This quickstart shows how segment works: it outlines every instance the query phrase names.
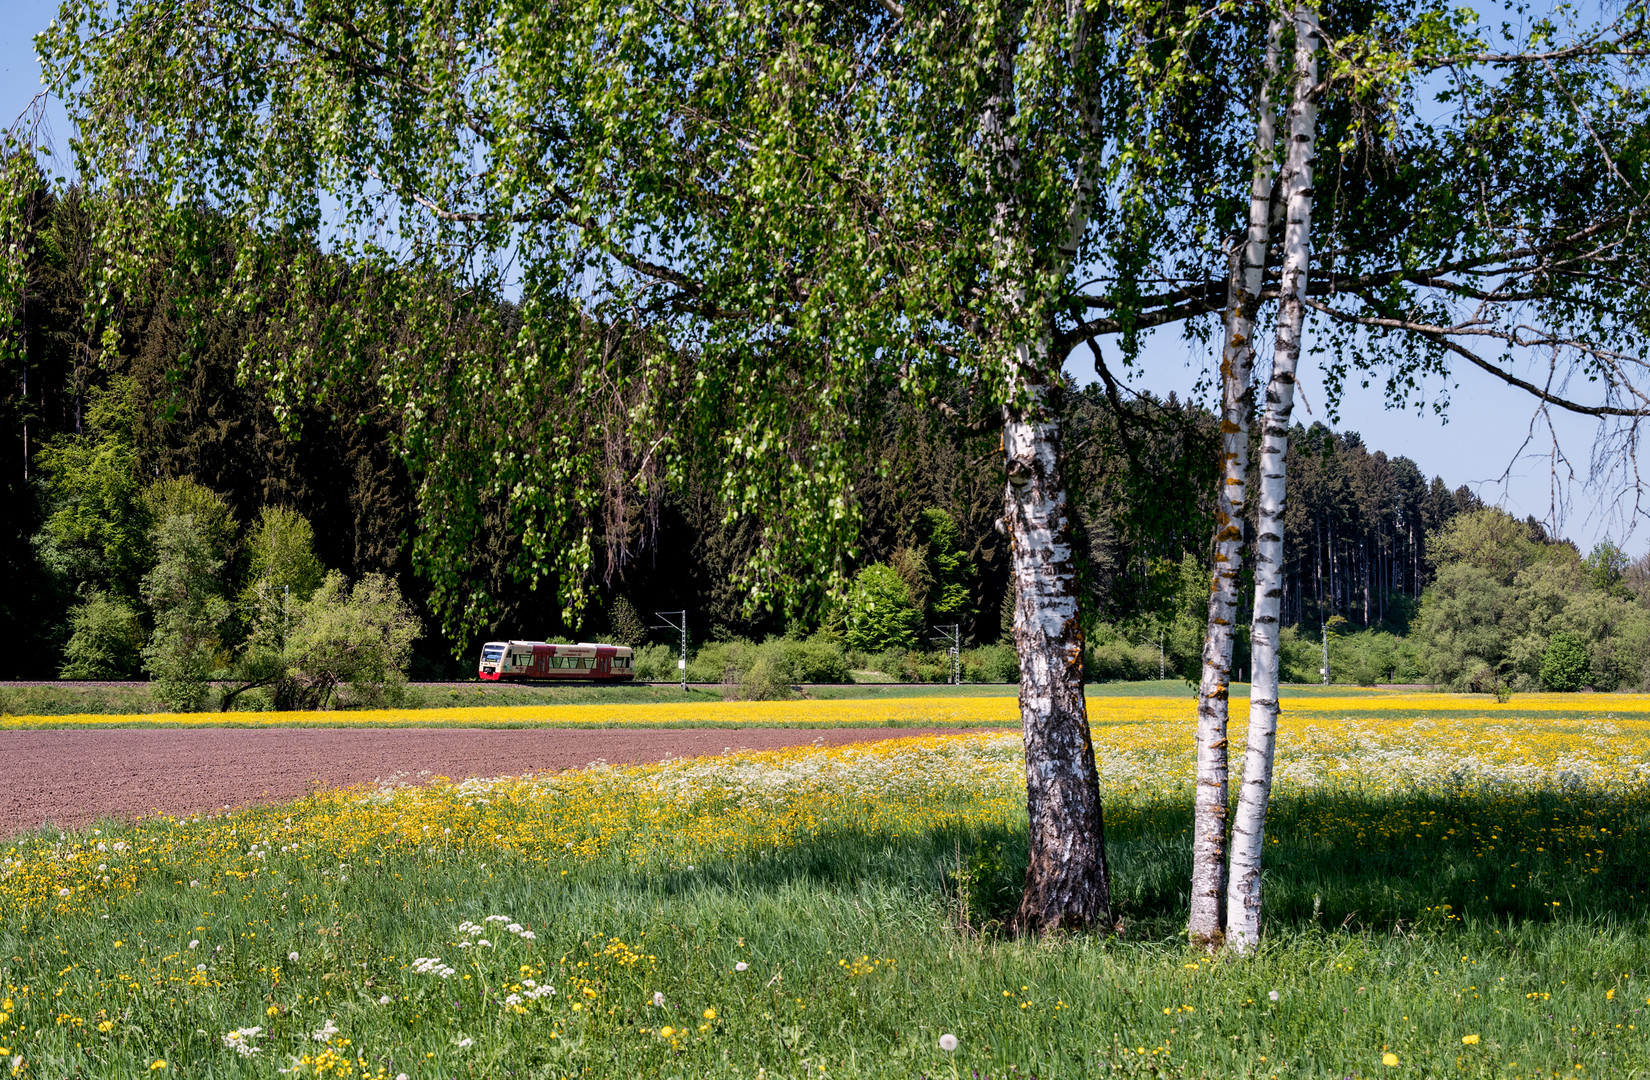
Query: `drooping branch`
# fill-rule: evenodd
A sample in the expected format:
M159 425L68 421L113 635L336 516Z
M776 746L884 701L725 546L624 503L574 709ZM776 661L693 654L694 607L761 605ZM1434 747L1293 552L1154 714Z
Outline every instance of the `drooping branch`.
M1463 358L1486 372L1550 405L1578 414L1602 418L1609 417L1637 418L1650 417L1650 401L1641 393L1635 394L1647 403L1644 408L1630 409L1608 405L1591 405L1564 398L1517 376L1453 340L1454 335L1497 337L1516 347L1536 347L1545 345L1570 348L1600 356L1599 351L1581 342L1551 338L1544 340L1522 338L1515 332L1480 326L1449 327L1391 318L1355 315L1309 299L1306 306L1339 322L1356 325L1416 334ZM1612 361L1625 358L1610 353L1606 358Z

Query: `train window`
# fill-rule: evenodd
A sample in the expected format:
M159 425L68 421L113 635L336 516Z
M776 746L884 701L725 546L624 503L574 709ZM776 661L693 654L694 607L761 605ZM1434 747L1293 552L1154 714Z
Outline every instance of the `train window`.
M482 655L483 661L496 661L501 658L505 650L503 646L489 646L484 648Z

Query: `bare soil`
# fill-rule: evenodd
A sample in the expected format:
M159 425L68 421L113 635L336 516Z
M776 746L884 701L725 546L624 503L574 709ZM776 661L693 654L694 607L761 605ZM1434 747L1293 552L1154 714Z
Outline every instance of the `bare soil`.
M583 729L497 730L470 729L204 729L172 730L52 730L0 732L0 837L48 824L75 828L103 818L134 818L150 814L182 815L292 799L313 791L365 784L399 774L412 783L440 776L456 779L552 772L603 762L616 765L817 743L830 746L934 734L966 734L956 729Z

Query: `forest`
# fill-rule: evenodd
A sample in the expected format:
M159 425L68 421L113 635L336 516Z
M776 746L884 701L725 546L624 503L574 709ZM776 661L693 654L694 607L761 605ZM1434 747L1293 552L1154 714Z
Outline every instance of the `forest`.
M748 520L730 512L709 483L678 483L652 503L631 499L623 558L598 550L596 564L607 568L582 619L569 623L552 582L525 575L507 504L485 508L457 591L484 593L494 605L485 621L467 627L442 620L415 539L428 514L395 412L366 385L345 401L291 408L242 366L250 321L238 312L208 313L203 338L192 340L167 295L122 309L116 347L105 346L86 299L99 261L83 195L44 196L20 321L24 347L4 357L5 523L0 550L10 585L0 597L0 676L17 679L146 677L165 665L145 652L165 614L145 582L155 571L167 509L187 504L208 527L205 602L219 604L200 676L257 681L252 653L274 593L296 584L306 604L327 575L392 591L402 640L391 649L415 679L469 677L478 642L489 637L594 638L646 645L654 611L686 609L693 630L695 680L749 682L750 669L769 654L768 682L846 679L852 670L934 682L951 675L937 628L956 626L964 679L1015 679L1006 545L999 527L1004 471L995 433L945 423L892 393L851 485L864 514L847 601L804 618L749 604L734 571L759 538ZM1317 423L1291 436L1285 545L1283 671L1289 681L1319 681L1326 655L1333 682L1433 682L1463 689L1644 685L1650 573L1607 544L1583 557L1533 519L1517 523L1414 464ZM1123 404L1098 382L1064 392L1090 679L1196 678L1206 615L1218 418L1199 406L1147 397ZM1544 660L1551 648L1581 650L1585 672L1558 677ZM675 655L663 646L643 652L641 673L672 678ZM821 636L825 650L761 649L756 642ZM1472 643L1458 623L1478 619L1500 627ZM282 543L311 562L276 573ZM1490 549L1521 552L1513 563L1485 563ZM1233 666L1241 676L1249 660L1241 633ZM1488 545L1473 529L1516 538ZM1509 611L1544 611L1512 625Z

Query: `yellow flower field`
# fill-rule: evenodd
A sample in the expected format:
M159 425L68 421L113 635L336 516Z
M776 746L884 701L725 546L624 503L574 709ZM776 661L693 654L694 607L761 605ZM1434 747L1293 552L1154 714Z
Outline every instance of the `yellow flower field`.
M611 855L633 863L675 866L803 844L845 828L900 838L952 827L1006 826L1023 813L1023 766L1016 732L895 739L861 746L752 752L622 768L600 767L542 777L478 779L324 792L286 807L278 818L258 810L140 826L128 849L110 854L106 843L86 836L22 858L15 848L0 859L0 924L24 911L77 909L140 885L153 865L176 862L184 851L222 879L253 876L272 852L325 852L323 859L348 862L366 852L459 848L475 845L554 866L576 865ZM1280 726L1276 772L1279 791L1356 787L1368 794L1412 791L1417 787L1619 787L1650 783L1650 719L1506 722L1498 718L1332 719L1298 710ZM1132 699L1096 712L1093 731L1102 780L1119 809L1188 799L1195 765L1187 706L1158 699ZM1241 729L1233 729L1234 783L1242 761ZM877 702L904 708L923 702Z
M13 942L0 975L0 1036L17 1077L147 1075L158 1060L179 1074L441 1078L500 1074L540 1061L545 1075L721 1075L797 1074L804 1053L810 1075L945 1075L942 1032L971 1071L1096 1076L1127 1060L1163 1062L1150 1076L1241 1075L1375 1075L1387 1053L1432 1075L1510 1076L1645 1074L1643 853L1650 801L1650 721L1638 715L1533 718L1489 710L1355 711L1332 699L1297 703L1282 723L1268 845L1268 948L1250 964L1183 952L1185 862L1192 786L1191 701L1136 698L1092 702L1123 938L1034 945L956 929L959 909L981 922L1012 909L1023 864L1024 788L1020 735L1010 730L718 756L532 776L369 786L227 813L25 835L0 845L0 938ZM741 716L844 713L933 717L934 700L731 706ZM954 722L1004 721L1012 700L939 701Z
M0 730L103 726L346 727L422 726L435 727L870 727L878 726L1017 727L1020 721L1017 700L1011 696L939 696L837 700L731 701L509 705L304 712L158 713L95 713L0 716ZM1605 719L1631 723L1650 718L1650 694L1531 694L1502 705L1480 695L1385 691L1342 696L1284 697L1284 716L1330 722L1375 714L1413 718L1479 716L1487 723L1520 723L1528 719ZM1195 702L1189 690L1184 696L1089 697L1090 719L1096 726L1194 722ZM1247 698L1233 698L1232 715L1238 729L1247 721Z

